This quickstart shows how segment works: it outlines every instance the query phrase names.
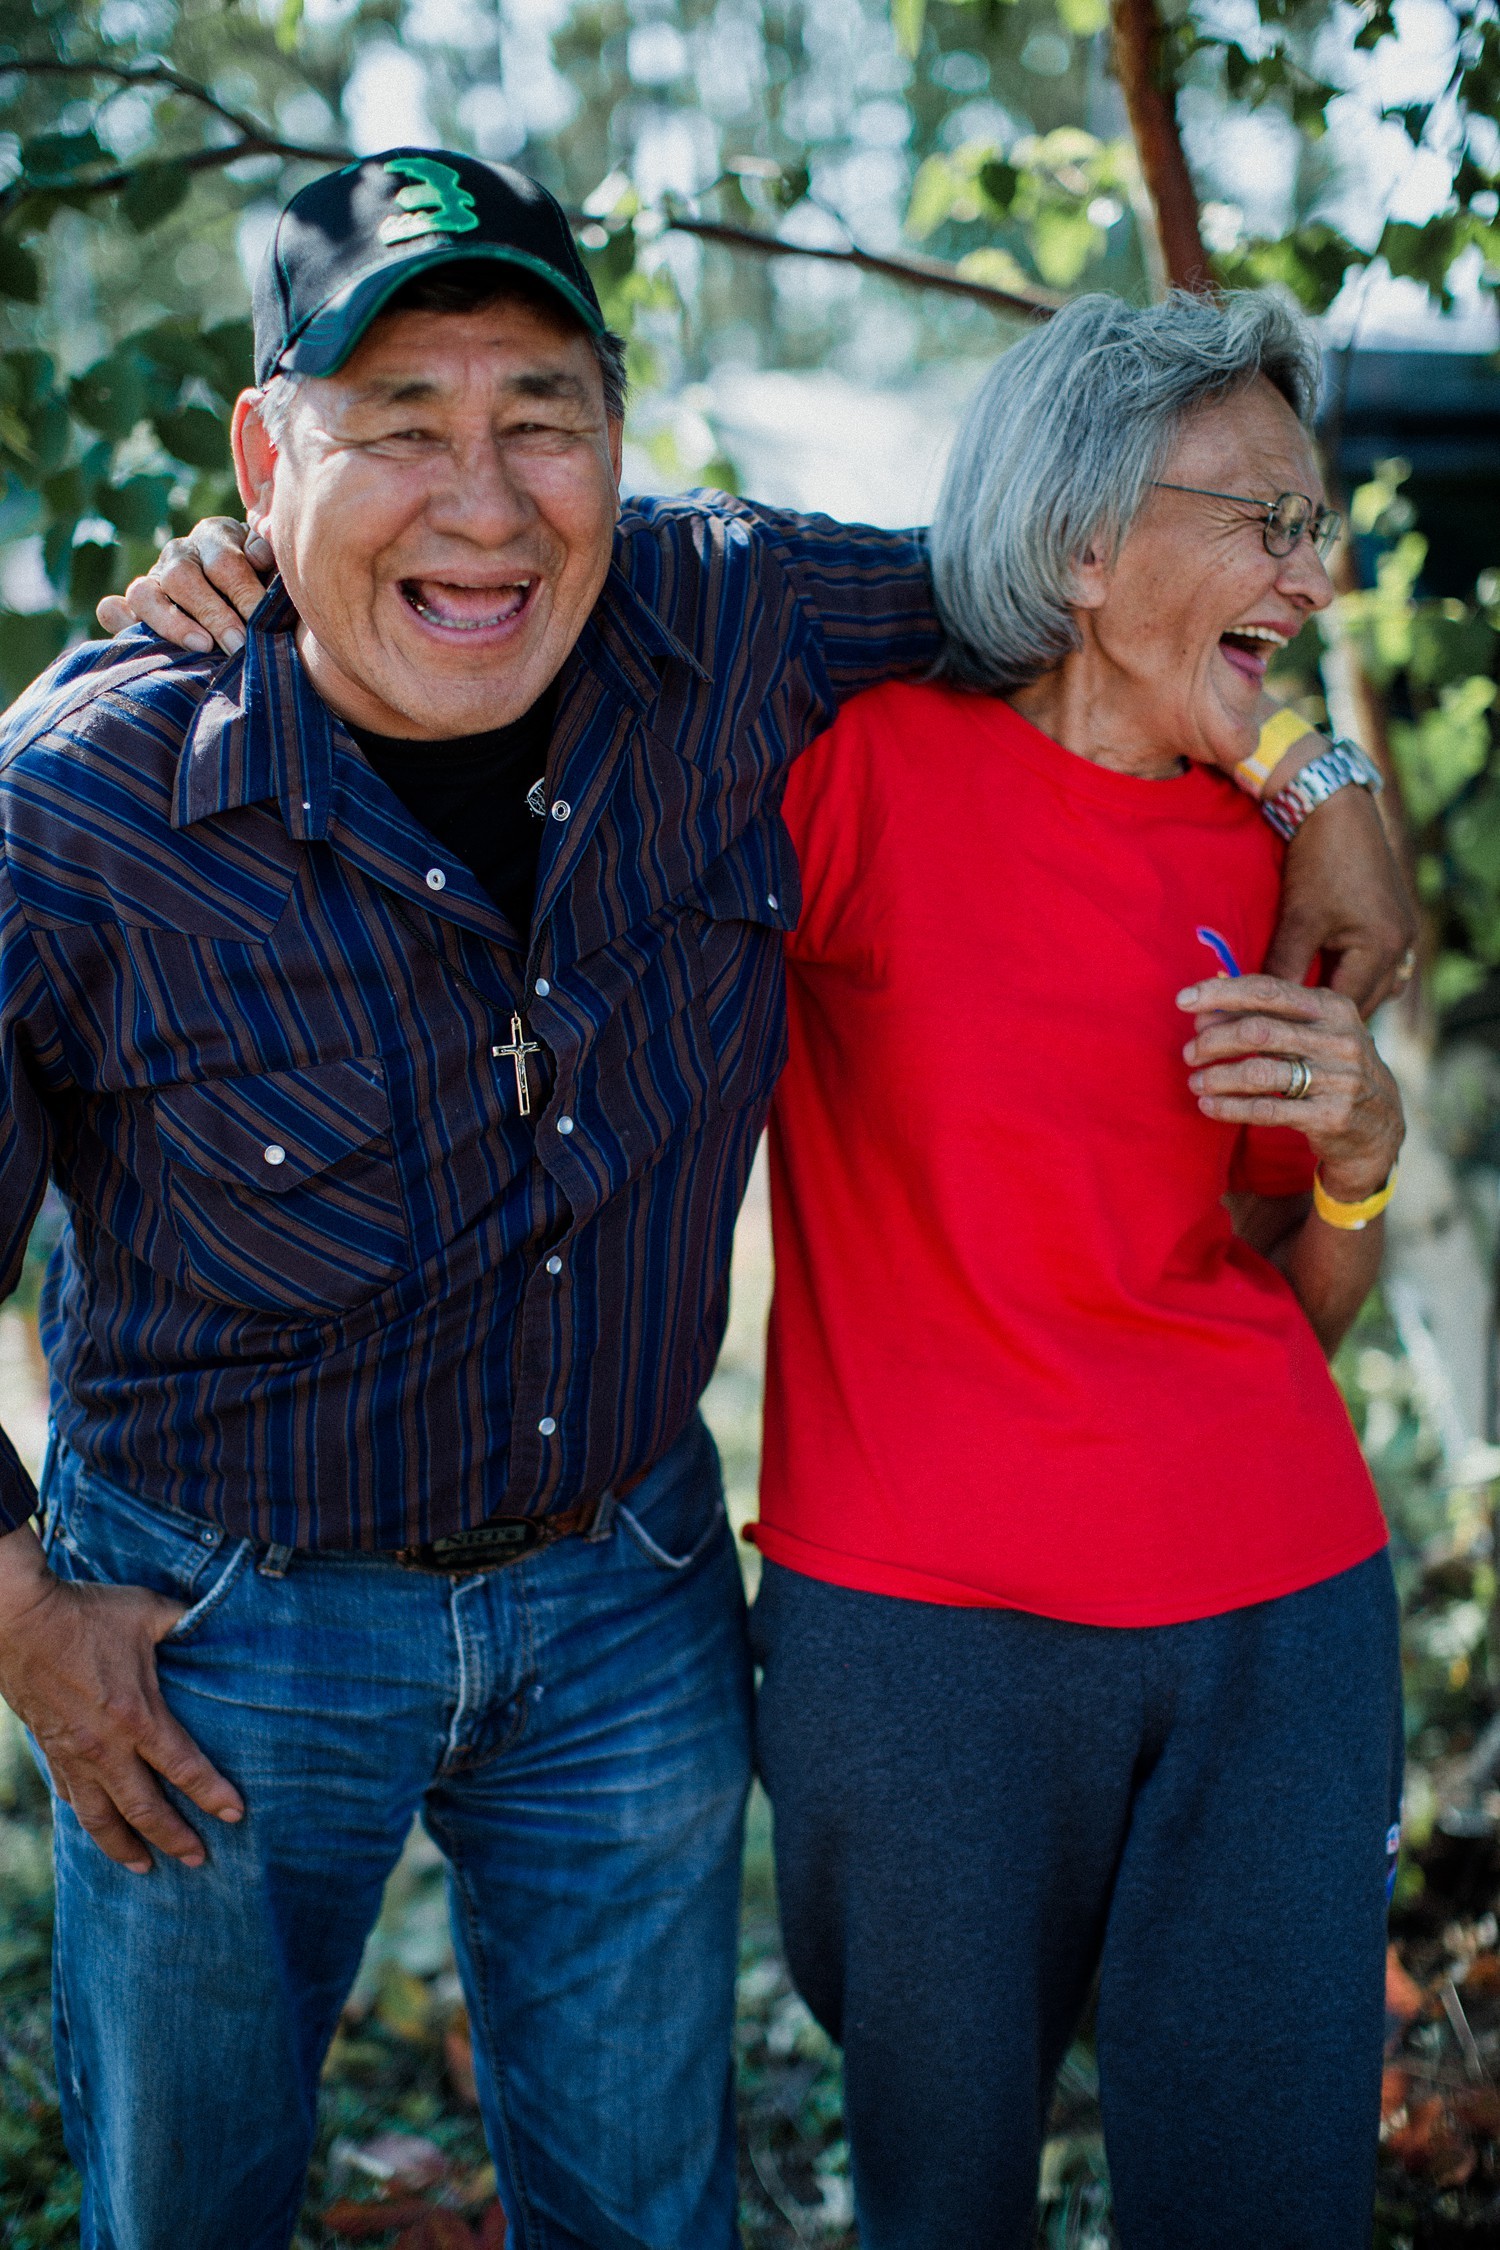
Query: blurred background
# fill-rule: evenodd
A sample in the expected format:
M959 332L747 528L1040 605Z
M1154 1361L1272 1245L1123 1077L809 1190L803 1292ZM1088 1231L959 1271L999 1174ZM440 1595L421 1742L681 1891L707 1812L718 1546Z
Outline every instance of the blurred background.
M224 420L248 373L247 287L281 201L330 162L394 144L453 145L531 169L567 204L611 318L632 344L626 481L637 491L712 485L893 525L925 517L961 406L989 358L1062 297L1095 286L1142 300L1173 284L1274 284L1317 316L1327 352L1327 473L1349 516L1336 606L1284 654L1279 689L1312 719L1358 736L1387 769L1390 832L1423 902L1420 978L1379 1027L1413 1117L1385 1278L1337 1368L1390 1515L1405 1610L1410 1767L1391 1972L1381 2243L1500 2243L1500 1636L1497 1620L1495 1259L1500 1220L1500 764L1494 730L1500 597L1500 385L1494 291L1500 264L1500 20L1494 0L572 0L0 0L0 700L18 693L178 528L232 502ZM302 2246L359 2240L494 2248L498 2233L434 1854L413 1839L332 2052ZM777 1947L765 1807L756 1803L747 1869L740 2036L743 2230L753 2246L854 2242L836 2058L788 1987ZM46 1798L14 1726L0 1730L0 2243L76 2245L78 2188L61 2149L46 2023L49 1890ZM769 1246L760 1170L739 1231L730 1334L709 1401L738 1521L753 1510ZM1039 2239L1097 2250L1114 2241L1087 2036L1068 2059L1047 2145ZM48 1208L0 1328L0 1418L35 1464L46 1418L34 1299L61 1212Z

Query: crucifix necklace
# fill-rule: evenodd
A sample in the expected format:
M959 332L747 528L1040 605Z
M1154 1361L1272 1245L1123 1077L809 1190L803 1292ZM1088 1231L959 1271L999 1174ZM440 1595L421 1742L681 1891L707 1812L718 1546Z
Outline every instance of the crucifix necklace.
M512 1013L510 1042L493 1044L491 1051L494 1058L510 1058L514 1066L520 1116L528 1116L531 1112L531 1095L526 1056L541 1053L540 1045L525 1038L522 1015Z

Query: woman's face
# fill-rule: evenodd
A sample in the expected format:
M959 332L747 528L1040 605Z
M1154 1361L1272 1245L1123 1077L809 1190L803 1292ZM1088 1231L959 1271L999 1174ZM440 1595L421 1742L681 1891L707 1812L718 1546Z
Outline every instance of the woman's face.
M1279 559L1265 551L1262 517L1234 501L1153 487L1112 565L1086 561L1077 573L1078 605L1094 692L1109 705L1109 730L1173 755L1229 768L1255 748L1265 673L1276 651L1333 598L1329 578L1307 535ZM1318 507L1325 497L1313 449L1293 411L1270 382L1259 376L1249 387L1190 416L1162 473L1163 483L1200 487L1269 503L1285 492L1303 493Z

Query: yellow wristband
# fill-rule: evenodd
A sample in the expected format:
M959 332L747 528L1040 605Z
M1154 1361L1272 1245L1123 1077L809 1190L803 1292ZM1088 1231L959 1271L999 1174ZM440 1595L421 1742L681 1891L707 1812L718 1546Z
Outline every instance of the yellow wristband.
M1374 1194L1358 1202L1341 1202L1331 1197L1324 1188L1319 1174L1315 1172L1313 1187L1314 1206L1318 1216L1326 1223L1340 1230L1359 1231L1383 1212L1393 1196L1398 1176L1398 1167L1394 1165L1384 1186Z
M1292 746L1316 728L1289 707L1282 707L1262 727L1255 752L1236 766L1235 777L1247 792L1258 795Z

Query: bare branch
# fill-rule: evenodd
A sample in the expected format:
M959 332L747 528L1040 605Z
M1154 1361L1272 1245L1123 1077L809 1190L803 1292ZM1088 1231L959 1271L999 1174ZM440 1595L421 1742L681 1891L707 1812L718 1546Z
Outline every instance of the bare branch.
M1065 300L1048 290L1012 291L963 276L951 264L918 256L888 257L854 248L811 247L788 242L776 236L671 210L659 214L663 227L758 256L805 258L852 267L906 285L962 297L1003 312L1045 319ZM103 77L125 87L161 84L202 106L235 129L236 141L152 162L176 164L189 173L221 169L246 157L271 156L290 161L349 162L352 151L285 141L270 134L258 121L225 105L205 87L160 63L133 67L99 61L67 63L50 58L21 59L0 63L0 79L12 74ZM147 166L135 165L48 184L90 195L114 194L126 188ZM0 216L39 184L21 176L0 193ZM580 230L593 222L574 212L570 221Z
M771 257L799 257L846 265L909 285L953 294L1032 318L1046 318L1064 303L1063 297L1041 289L1031 292L1010 291L965 277L952 264L917 256L889 257L852 248L810 247L721 222L673 213L663 215L663 226L733 248Z

